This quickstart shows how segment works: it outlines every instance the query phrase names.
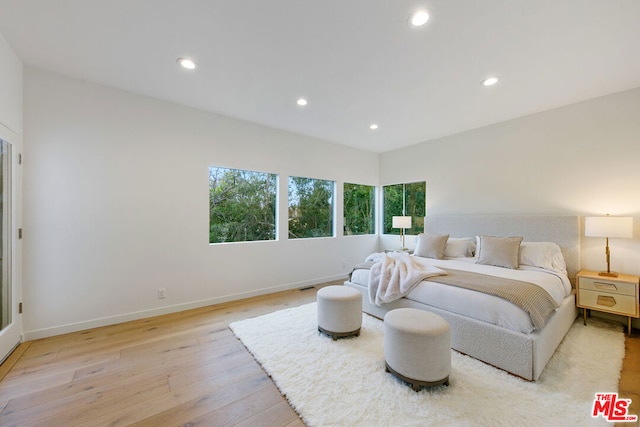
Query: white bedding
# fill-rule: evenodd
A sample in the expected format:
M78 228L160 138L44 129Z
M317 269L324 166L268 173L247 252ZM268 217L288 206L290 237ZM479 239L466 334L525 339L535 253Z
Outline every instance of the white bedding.
M405 298L493 324L527 334L535 330L534 326L529 315L514 304L501 298L479 292L433 282L424 281L415 287ZM442 260L418 257L413 257L417 261L430 266L475 272L534 283L545 289L559 305L571 292L571 285L567 276L551 271L533 267L522 266L518 269L510 269L485 265L475 264L475 258L461 258ZM369 270L359 270L353 272L351 282L359 284L366 287L368 283Z

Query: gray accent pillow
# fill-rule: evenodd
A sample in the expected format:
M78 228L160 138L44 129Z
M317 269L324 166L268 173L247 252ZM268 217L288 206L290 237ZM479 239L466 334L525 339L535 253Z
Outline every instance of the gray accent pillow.
M426 234L420 233L416 238L416 246L413 255L428 258L442 259L447 241L450 235Z
M519 268L519 250L523 237L506 237L484 236L479 236L478 254L476 263L514 269Z

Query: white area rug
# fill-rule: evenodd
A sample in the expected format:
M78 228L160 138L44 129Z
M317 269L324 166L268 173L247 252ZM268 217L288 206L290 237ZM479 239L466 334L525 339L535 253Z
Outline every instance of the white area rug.
M616 392L624 353L624 336L621 328L592 319L585 328L579 318L572 327L537 382L533 383L518 378L452 350L452 367L449 387L441 386L417 392L385 371L383 351L383 322L365 314L360 337L335 341L317 332L316 303L313 303L234 323L229 326L260 363L308 426L572 426L611 425L601 418L595 419L590 416L595 392Z

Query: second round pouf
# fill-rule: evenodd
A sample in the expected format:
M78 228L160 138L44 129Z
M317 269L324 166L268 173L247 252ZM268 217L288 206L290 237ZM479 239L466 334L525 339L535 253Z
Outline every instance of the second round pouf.
M422 386L448 385L451 366L451 342L450 327L447 321L439 315L422 310L411 308L400 308L388 312L384 318L384 353L387 370L404 381L412 385L413 389L417 391Z

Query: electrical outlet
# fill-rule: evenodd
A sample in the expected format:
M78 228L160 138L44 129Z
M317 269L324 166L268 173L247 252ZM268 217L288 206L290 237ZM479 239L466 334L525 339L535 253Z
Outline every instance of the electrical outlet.
M162 299L166 298L166 289L164 288L159 288L158 291L158 299Z

